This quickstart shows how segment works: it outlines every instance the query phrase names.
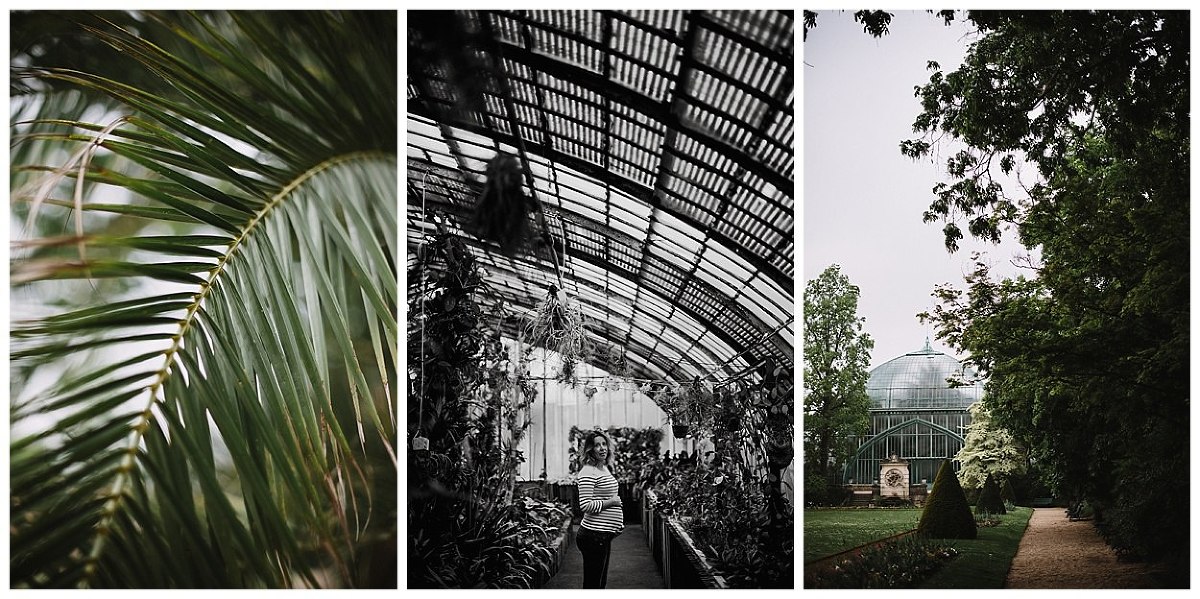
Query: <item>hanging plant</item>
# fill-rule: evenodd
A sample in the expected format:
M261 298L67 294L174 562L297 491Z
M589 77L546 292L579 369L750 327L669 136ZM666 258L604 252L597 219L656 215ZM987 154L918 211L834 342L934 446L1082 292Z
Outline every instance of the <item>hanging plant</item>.
M621 378L611 375L604 377L599 386L607 391L617 391L621 389L624 382ZM633 401L634 399L631 395L630 400Z
M689 383L674 386L660 392L652 397L653 401L671 417L673 425L686 425L697 430L710 430L714 413L715 397L713 391L698 380Z
M496 243L505 255L511 256L524 246L530 237L529 213L538 207L533 199L524 193L521 187L522 170L516 157L508 154L498 153L489 161L485 171L486 179L469 220L464 228L479 239Z
M569 301L564 293L555 286L551 285L546 297L537 307L532 318L527 324L522 333L522 341L527 344L541 347L559 354L562 360L562 367L557 379L572 386L578 383L574 373L576 363L588 361L593 351L593 344L588 336L584 318L579 305Z
M623 377L628 376L630 369L624 350L615 344L608 344L602 350L597 352L597 357L599 362L610 375L618 377Z

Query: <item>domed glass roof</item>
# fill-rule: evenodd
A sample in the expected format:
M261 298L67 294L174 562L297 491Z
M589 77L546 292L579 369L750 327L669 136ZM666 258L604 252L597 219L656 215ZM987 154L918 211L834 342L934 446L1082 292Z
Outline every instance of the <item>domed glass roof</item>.
M983 385L974 370L963 366L959 361L952 357L932 349L927 339L923 349L903 355L881 365L870 372L867 388L868 394L872 401L872 409L964 409L980 399L983 393ZM947 379L963 382L963 386L951 387Z

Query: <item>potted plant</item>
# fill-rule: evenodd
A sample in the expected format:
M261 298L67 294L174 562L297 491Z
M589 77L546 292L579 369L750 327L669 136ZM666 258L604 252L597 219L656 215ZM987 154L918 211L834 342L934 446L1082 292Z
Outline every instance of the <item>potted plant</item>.
M689 432L689 425L685 423L682 424L677 422L672 424L672 430L673 436L677 439L682 439L686 438Z
M685 438L693 429L702 431L711 419L713 411L715 395L711 390L705 387L697 380L691 383L675 386L660 393L653 399L671 418L673 435L677 438Z

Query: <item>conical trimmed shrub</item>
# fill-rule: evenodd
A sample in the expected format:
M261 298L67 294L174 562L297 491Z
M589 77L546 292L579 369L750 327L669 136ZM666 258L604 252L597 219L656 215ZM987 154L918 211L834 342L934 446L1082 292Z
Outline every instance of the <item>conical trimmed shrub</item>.
M969 505L950 460L945 460L939 470L932 488L926 501L917 529L918 534L933 538L956 539L974 539L977 535L977 527Z
M986 513L991 515L1006 514L1006 509L1001 494L999 486L991 474L988 474L986 478L978 501L975 507L975 515Z
M1014 504L1016 503L1016 493L1010 481L1006 479L1001 486L1001 500Z

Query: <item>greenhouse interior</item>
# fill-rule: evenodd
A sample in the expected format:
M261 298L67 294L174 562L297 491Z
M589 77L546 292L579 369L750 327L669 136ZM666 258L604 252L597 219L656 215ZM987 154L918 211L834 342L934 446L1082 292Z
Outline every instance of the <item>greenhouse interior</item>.
M409 11L407 30L406 192L407 386L407 583L409 588L794 588L794 323L794 39L792 11L463 11Z

